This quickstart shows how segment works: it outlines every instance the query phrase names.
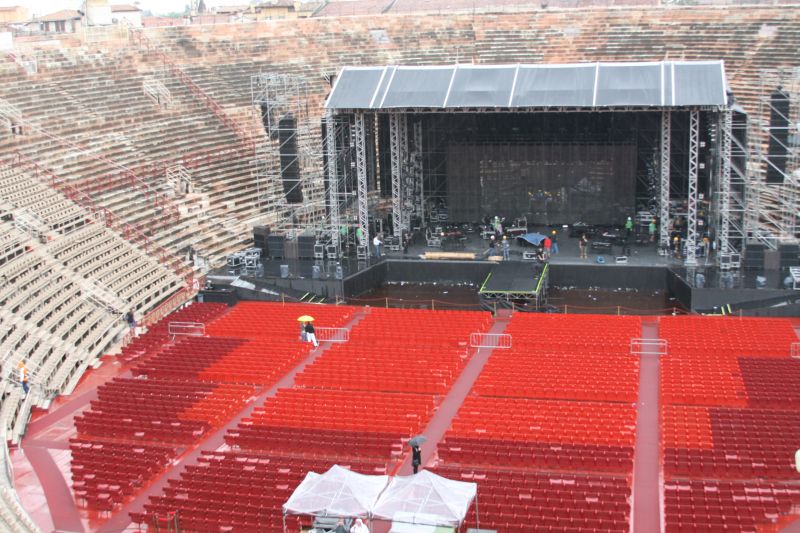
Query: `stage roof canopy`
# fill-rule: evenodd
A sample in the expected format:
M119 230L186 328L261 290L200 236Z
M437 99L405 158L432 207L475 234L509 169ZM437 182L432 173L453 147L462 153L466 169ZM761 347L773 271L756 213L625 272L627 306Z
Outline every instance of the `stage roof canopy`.
M726 105L726 79L723 61L671 62L499 65L399 66L369 67L343 67L325 105L327 109L390 110L429 108L457 110L469 109L562 108L679 107L709 107Z

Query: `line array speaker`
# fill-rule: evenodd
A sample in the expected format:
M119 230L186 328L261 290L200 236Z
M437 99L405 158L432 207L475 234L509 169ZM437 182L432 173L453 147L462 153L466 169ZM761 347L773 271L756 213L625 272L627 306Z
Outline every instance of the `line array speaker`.
M785 174L788 155L789 119L790 106L789 95L779 87L770 95L770 135L768 145L767 169L766 178L767 183L783 183Z
M743 268L750 270L763 270L764 266L765 248L763 245L752 244L747 246L743 263Z
M284 243L285 239L283 235L268 235L267 238L268 256L273 259L278 258L284 258Z
M796 245L779 245L780 263L780 267L782 269L794 266L800 266L800 246Z
M291 114L287 114L279 120L278 131L280 160L280 170L284 192L287 202L292 203L303 203L303 198L302 186L300 182L299 169L299 155L298 151L296 122L294 118Z
M254 247L261 249L263 257L269 257L269 251L268 238L270 234L270 228L267 226L253 226L253 233Z
M298 243L298 259L314 259L314 246L316 242L316 237L313 235L299 235L297 239Z

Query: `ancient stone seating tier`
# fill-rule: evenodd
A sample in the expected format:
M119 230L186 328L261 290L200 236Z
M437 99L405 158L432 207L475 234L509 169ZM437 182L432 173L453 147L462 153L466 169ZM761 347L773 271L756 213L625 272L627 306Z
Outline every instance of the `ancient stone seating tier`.
M11 210L11 214L32 219L25 221L29 224L39 222L47 228L64 233L81 226L88 218L88 213L45 184L31 177L18 169L0 165L0 198Z
M0 95L18 107L26 117L48 132L48 149L44 150L36 135L32 135L29 142L15 142L14 147L53 171L70 186L89 195L133 226L165 242L176 251L186 246L196 228L191 217L181 224L155 207L154 195L177 216L179 209L165 180L165 167L184 161L189 161L223 152L236 142L235 138L202 103L198 102L181 82L167 75L164 81L172 93L175 107L167 113L158 112L142 92L142 81L150 72L136 73L137 54L125 53L120 56L97 54L89 64L85 57L77 57L75 61L51 66L33 83L22 76L0 89ZM255 188L251 179L252 169L247 160L239 157L222 159L227 165L198 175L198 188L210 191L211 213L248 219L256 215ZM232 246L244 244L248 240L247 228L242 224L223 228L210 224L205 233L219 232L220 238L194 246L199 252L217 259ZM50 110L56 107L63 110L65 105L70 111L66 115L80 118L76 120L50 119ZM131 169L138 178L132 181L124 169ZM97 149L85 150L79 148L87 143ZM52 106L45 105L49 98L53 98ZM205 185L217 183L213 189Z

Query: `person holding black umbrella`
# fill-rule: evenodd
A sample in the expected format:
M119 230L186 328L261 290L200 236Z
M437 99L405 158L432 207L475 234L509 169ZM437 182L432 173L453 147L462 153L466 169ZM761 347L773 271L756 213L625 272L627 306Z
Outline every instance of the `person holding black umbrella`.
M414 474L418 473L419 466L421 465L421 451L419 446L412 446L412 465Z
M421 465L421 454L420 445L424 443L427 439L424 435L419 435L410 439L408 443L412 450L412 465L414 474L418 473L419 466Z

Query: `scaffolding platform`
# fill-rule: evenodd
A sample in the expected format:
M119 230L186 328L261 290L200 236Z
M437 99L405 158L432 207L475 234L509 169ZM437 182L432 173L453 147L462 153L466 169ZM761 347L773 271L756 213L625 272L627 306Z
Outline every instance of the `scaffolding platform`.
M500 262L494 266L479 290L482 300L492 303L503 303L519 305L532 306L537 310L546 303L547 283L549 264L542 265L516 261Z

